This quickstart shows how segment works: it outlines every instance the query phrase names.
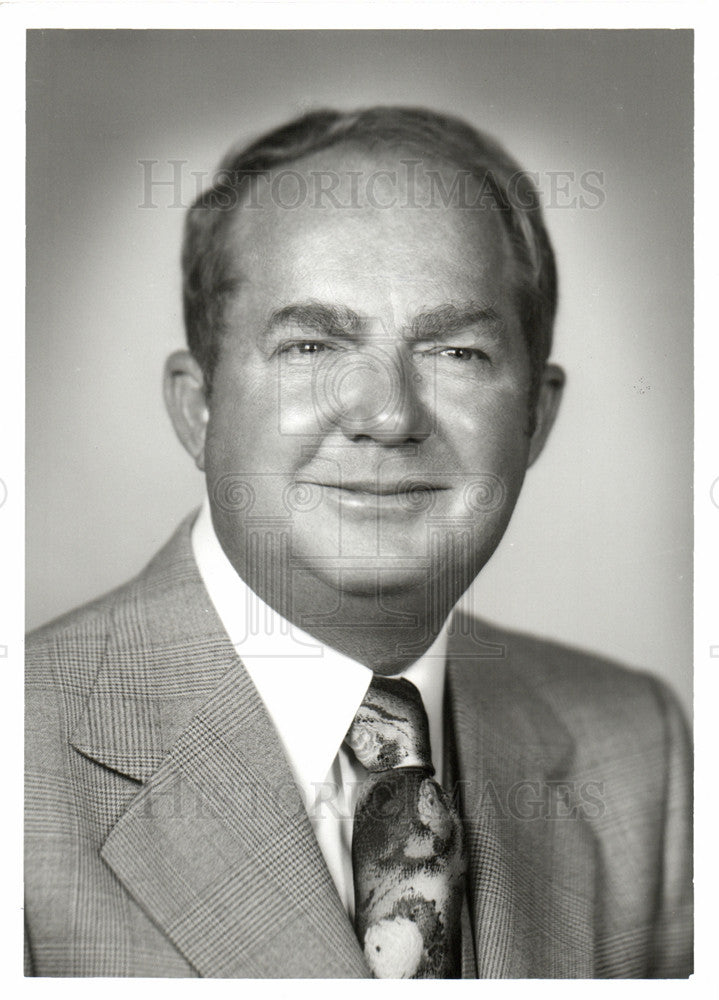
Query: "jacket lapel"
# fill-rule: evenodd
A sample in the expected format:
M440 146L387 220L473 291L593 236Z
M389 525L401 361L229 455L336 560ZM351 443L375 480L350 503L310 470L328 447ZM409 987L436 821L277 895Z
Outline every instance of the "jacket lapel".
M584 978L593 976L596 845L587 823L583 820L577 783L567 779L573 755L573 741L559 718L525 679L532 664L518 664L516 650L505 644L501 657L466 636L451 647L448 677L449 706L454 725L462 801L469 852L469 900L479 978Z
M117 612L105 662L71 743L82 753L144 784L110 830L101 854L134 899L199 973L206 977L361 977L369 974L360 948L322 856L288 764L261 699L224 632L199 577L190 550L189 519L133 586Z

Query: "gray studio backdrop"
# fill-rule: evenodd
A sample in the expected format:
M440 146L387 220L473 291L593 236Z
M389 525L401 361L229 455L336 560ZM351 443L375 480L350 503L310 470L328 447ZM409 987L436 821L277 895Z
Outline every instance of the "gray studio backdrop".
M688 705L691 691L692 249L692 36L686 31L291 32L139 31L35 31L28 34L27 621L31 628L122 582L140 569L202 495L203 481L176 441L160 400L163 357L183 341L178 266L183 208L228 146L311 107L403 102L458 113L501 139L526 168L537 173L560 270L561 298L554 356L569 372L561 417L546 451L529 476L507 536L469 596L477 612L505 624L599 651L668 678Z

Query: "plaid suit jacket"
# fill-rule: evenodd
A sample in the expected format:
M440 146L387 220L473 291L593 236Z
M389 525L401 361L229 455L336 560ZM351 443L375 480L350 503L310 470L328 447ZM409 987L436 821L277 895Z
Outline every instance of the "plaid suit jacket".
M122 589L34 633L27 645L26 921L29 973L42 976L259 977L365 977L369 972L318 846L267 713L212 607L192 558L189 518L142 574ZM459 617L450 642L447 695L470 859L464 975L483 977L686 977L691 970L688 741L682 715L661 682L575 651Z

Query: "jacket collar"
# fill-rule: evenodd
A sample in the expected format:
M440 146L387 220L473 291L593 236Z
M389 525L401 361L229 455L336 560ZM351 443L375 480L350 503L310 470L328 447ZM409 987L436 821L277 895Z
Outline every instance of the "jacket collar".
M156 771L178 738L230 669L237 669L238 658L224 631L197 572L189 542L193 514L182 523L173 536L139 576L125 587L114 605L103 660L84 711L72 735L71 744L83 754L116 771L143 782Z

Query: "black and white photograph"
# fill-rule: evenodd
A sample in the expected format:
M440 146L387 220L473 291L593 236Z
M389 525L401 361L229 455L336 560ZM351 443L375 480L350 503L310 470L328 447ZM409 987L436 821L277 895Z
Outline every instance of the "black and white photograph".
M694 33L690 28L294 29L31 28L26 35L24 976L31 977L277 979L685 980L693 975L693 807Z

